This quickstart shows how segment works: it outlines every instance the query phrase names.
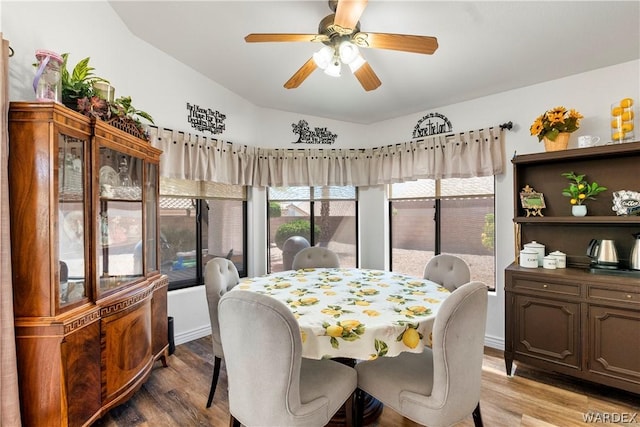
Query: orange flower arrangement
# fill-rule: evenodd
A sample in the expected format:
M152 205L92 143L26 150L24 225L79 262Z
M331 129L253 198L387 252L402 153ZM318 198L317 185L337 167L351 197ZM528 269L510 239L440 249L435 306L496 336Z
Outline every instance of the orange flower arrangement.
M561 132L566 132L571 133L576 131L579 127L579 121L584 117L574 109L568 110L564 106L559 106L547 111L536 119L530 128L531 135L537 136L539 141L542 141L545 137L553 142Z

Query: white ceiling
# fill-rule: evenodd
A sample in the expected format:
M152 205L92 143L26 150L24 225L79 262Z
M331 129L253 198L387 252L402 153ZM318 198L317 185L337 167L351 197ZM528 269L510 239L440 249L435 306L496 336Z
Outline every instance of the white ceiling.
M427 55L376 49L362 49L363 54L383 83L377 90L365 92L347 67L343 67L342 76L334 79L318 69L296 89L284 89L283 84L323 45L315 43L245 43L244 38L248 33L316 33L321 19L331 13L326 0L248 1L120 1L111 0L110 4L130 30L137 36L257 106L356 123L368 124L456 103L640 58L640 1L507 1L396 1L370 0L360 20L361 31L425 35L438 37L439 49L432 55Z

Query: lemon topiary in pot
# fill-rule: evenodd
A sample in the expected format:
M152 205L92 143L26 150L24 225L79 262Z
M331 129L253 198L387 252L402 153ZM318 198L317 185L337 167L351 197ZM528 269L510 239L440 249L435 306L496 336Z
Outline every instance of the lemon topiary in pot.
M583 206L587 200L595 200L595 196L607 190L607 188L599 185L595 182L590 183L585 180L585 174L576 174L573 172L567 172L560 174L570 181L570 185L562 190L562 194L565 196L570 197L570 204L573 206ZM585 212L581 214L577 214L573 211L578 211L578 209L571 209L575 216L581 216L586 214L586 205L585 208L580 209Z

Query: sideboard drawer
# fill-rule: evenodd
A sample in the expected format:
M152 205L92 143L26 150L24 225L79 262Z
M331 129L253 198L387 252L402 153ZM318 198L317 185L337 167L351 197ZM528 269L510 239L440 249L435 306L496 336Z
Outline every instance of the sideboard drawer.
M580 284L570 284L550 282L546 282L523 279L518 278L513 280L513 291L534 291L552 294L576 296L580 296Z
M612 301L630 303L640 304L640 289L631 291L629 290L624 290L610 289L591 285L588 289L588 296L590 299L597 300Z

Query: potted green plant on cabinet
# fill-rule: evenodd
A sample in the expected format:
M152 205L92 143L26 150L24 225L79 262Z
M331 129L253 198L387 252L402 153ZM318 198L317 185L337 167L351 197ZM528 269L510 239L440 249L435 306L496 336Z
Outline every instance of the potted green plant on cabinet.
M90 57L86 57L77 63L71 72L67 67L69 54L64 52L61 75L63 104L70 108L83 114L106 122L124 131L143 139L148 139L140 119L144 119L153 124L153 120L150 114L134 107L130 96L118 98L111 102L105 98L103 93L96 88L97 83L109 83L109 81L94 74L94 68L89 65Z

